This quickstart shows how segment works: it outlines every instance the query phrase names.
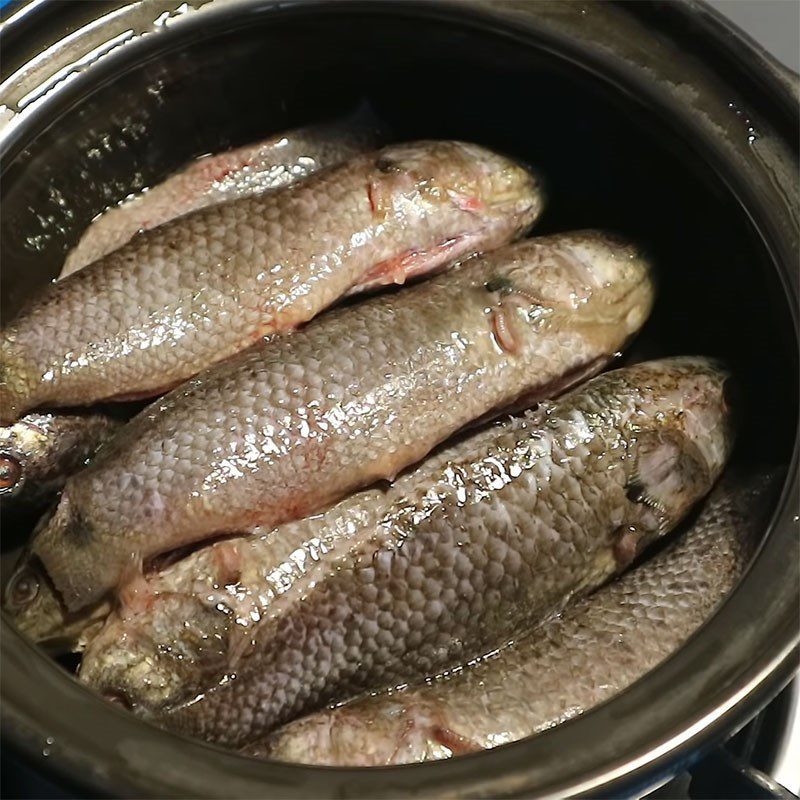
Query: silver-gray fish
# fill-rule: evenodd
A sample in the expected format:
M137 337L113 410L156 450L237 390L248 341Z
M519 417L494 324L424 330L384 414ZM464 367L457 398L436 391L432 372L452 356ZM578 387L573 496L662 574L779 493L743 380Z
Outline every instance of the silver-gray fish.
M39 588L25 604L7 604L19 627L34 638L59 635L66 606L72 630L81 617L74 614L126 580L138 561L217 534L247 531L258 525L270 527L326 507L359 486L392 477L463 426L524 396L528 402L549 396L602 368L639 328L649 313L654 293L647 263L628 245L595 232L582 232L526 241L491 253L417 286L333 312L291 335L266 341L200 377L160 401L129 424L86 470L67 483L56 513L33 538L30 552L8 590L17 580Z
M467 662L507 643L574 596L595 588L676 523L711 488L727 458L732 442L732 422L726 403L727 373L708 360L686 358L647 363L599 376L559 401L543 403L537 410L473 434L437 454L386 489L376 488L351 496L320 516L280 527L261 541L228 542L216 546L218 591L178 597L169 614L157 614L148 632L133 615L129 630L111 623L88 647L80 678L163 725L216 742L240 747L301 714L361 692L415 680Z
M128 244L44 289L0 333L0 422L9 423L29 409L41 406L89 405L102 400L152 397L259 341L264 335L296 328L348 293L402 281L506 243L528 229L541 211L542 197L532 173L509 159L475 145L457 142L418 142L384 148L321 171L277 191L258 194L203 208L136 236Z
M68 255L60 276L64 277L126 244L134 235L204 207L286 186L317 171L379 146L385 135L377 121L365 107L342 119L279 133L265 140L200 158L159 184L104 212L89 225L78 243Z
M741 575L756 546L771 508L778 482L776 475L759 475L755 478L723 478L694 524L666 550L590 596L582 598L499 654L425 685L358 700L295 721L243 751L251 755L301 763L337 766L379 766L434 760L493 747L527 737L577 716L616 695L676 651L711 615Z

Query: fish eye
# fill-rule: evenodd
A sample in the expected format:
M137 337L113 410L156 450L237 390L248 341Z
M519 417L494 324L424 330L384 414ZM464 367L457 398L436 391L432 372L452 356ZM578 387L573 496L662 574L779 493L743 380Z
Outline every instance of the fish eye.
M22 467L18 460L9 454L4 454L0 456L0 495L14 490L19 483L22 477Z
M381 173L388 174L395 172L400 172L401 170L400 166L392 160L386 157L379 157L374 164Z
M39 580L35 573L29 569L25 569L11 579L7 595L9 605L14 608L21 608L26 606L32 602L37 596L39 592L40 584Z

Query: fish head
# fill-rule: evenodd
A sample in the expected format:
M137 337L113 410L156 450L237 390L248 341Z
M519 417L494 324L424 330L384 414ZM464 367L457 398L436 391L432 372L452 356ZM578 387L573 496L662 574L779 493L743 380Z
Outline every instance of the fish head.
M735 418L733 378L720 363L710 359L684 357L644 363L609 375L622 375L626 385L622 393L633 399L625 422L630 453L626 495L633 508L652 519L658 533L671 529L712 487L730 457L735 437Z
M216 608L191 595L165 593L147 598L140 608L121 608L111 614L102 629L90 642L84 654L79 673L81 680L90 685L107 699L145 716L191 698L216 677L224 675L229 661L227 633L228 617Z
M591 343L590 351L611 357L641 328L653 307L654 285L650 264L637 249L625 241L597 231L582 231L558 236L533 239L515 246L513 261L505 255L489 273L490 277L485 283L488 304L495 314L502 314L515 350L538 354L540 348L539 331L544 327L561 330L572 337L571 345L578 342ZM486 260L492 264L491 253Z
M55 415L47 414L29 413L10 425L0 427L0 498L3 502L23 500L29 502L44 494L51 486L48 473L53 458L54 440L52 428Z
M22 419L10 425L0 427L0 497L4 501L17 498L22 494L26 481L29 462L46 448L46 435L40 427L29 423L28 419Z
M73 614L68 612L40 561L29 552L24 552L4 590L3 606L17 630L34 642L55 653L81 649L83 642L90 636L109 611L109 603L102 602Z
M412 206L424 213L432 206L447 205L462 217L464 232L481 231L482 250L491 249L528 230L543 209L543 194L540 180L530 168L512 159L475 144L452 141L421 141L390 146L379 151L374 163L375 176L373 185L381 188L377 196L402 196L410 211Z
M649 315L653 305L655 294L655 282L652 266L640 248L623 238L604 231L585 230L558 237L562 258L561 284L556 283L554 288L562 302L572 311L586 307L582 318L618 329L626 341L639 331Z
M111 574L116 566L120 574L126 571L134 572L137 566L136 553L122 548L114 549L107 546L108 538L92 523L90 514L85 513L87 503L80 501L87 496L91 497L91 482L77 502L72 496L77 493L76 485L84 473L68 478L55 509L41 519L30 540L29 550L38 558L68 611L75 613L100 601L111 587L98 581L96 565L101 561Z

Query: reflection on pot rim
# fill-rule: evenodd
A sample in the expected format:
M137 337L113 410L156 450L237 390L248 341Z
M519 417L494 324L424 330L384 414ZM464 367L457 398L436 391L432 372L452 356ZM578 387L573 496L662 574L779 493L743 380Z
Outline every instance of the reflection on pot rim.
M667 769L685 748L720 734L774 693L793 667L797 635L792 612L796 606L797 558L792 558L798 524L790 512L797 504L797 457L795 452L785 493L768 539L741 590L686 650L615 703L544 737L452 763L373 773L334 772L247 762L147 728L107 708L28 649L29 645L4 626L2 645L4 665L4 726L21 748L40 754L42 739L53 734L50 759L61 772L87 771L96 785L109 785L108 764L114 764L118 790L140 793L150 779L158 781L158 794L190 787L196 793L261 794L270 783L295 796L347 788L351 793L394 794L446 786L451 793L481 790L493 794L531 790L560 794L594 790L619 778L631 783ZM794 326L797 321L797 285L790 269L797 240L796 198L793 186L793 155L787 154L757 109L747 115L761 136L754 142L727 105L731 92L717 91L681 59L668 57L669 46L654 60L646 54L651 40L635 18L639 12L590 6L588 23L548 5L532 11L523 2L445 8L432 4L411 10L418 19L458 15L486 31L506 31L517 40L529 37L563 55L584 50L594 66L602 62L615 81L652 94L663 91L662 101L703 110L690 116L691 129L699 137L724 139L727 151L714 157L742 170L734 189L745 201L777 260ZM0 133L0 145L10 153L24 144L68 94L76 97L97 73L108 75L128 58L141 57L163 37L198 35L204 25L224 31L234 17L259 5L261 13L279 12L272 6L246 0L212 0L201 14L187 13L159 29L159 35L135 37L44 94ZM73 723L89 729L102 714L104 763L93 753L86 771L86 740L64 736L69 727L45 732L37 722L43 709L59 703ZM709 43L708 64L722 47L726 28L718 20L699 18L697 35ZM618 722L636 719L636 705L662 697L650 712L650 730ZM682 7L649 20L669 33L675 20L687 20L692 8ZM704 681L688 671L692 662L716 657ZM37 680L37 701L7 693L8 686L31 686ZM158 777L150 775L156 753L171 768ZM777 94L777 85L756 59L763 81ZM753 587L773 585L770 598L758 597ZM615 52L602 52L588 40L594 35ZM681 82L698 90L693 97L675 90ZM409 13L405 4L394 5L380 13ZM755 147L770 162L766 168L752 158ZM749 667L741 662L743 652L759 652ZM574 755L569 764L557 756L568 747ZM739 634L735 647L727 633L735 623ZM113 24L131 24L121 9ZM102 32L107 42L124 31ZM740 58L757 59L745 46ZM767 599L773 613L751 620L767 608ZM574 747L582 741L593 741L593 748ZM563 40L567 31L574 35L573 46ZM693 697L700 703L683 715ZM748 615L752 624L738 626Z

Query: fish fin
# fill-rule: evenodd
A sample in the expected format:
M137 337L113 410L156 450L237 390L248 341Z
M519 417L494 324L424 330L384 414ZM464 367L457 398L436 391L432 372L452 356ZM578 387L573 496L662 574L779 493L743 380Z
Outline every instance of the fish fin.
M617 534L613 547L613 552L616 563L619 570L625 569L632 563L640 551L643 538L635 528L629 527L620 530Z
M0 425L10 425L20 417L27 410L34 407L41 401L34 395L37 386L42 386L41 381L36 375L23 355L18 352L10 335L0 335Z
M233 584L239 581L241 574L241 555L239 550L238 543L231 541L223 541L213 546L212 555L216 571L216 579L219 585Z
M130 402L154 398L165 394L185 381L177 381L151 389L135 392L115 394L102 400L101 402Z
M231 623L228 637L227 662L230 670L236 670L245 654L254 646L254 643L252 627L248 625L241 625L234 619ZM239 613L235 611L234 616L238 617Z
M506 309L501 306L492 311L491 315L492 327L492 331L495 341L500 349L511 355L516 355L519 351L519 342L516 337L513 325L513 315L507 313Z
M235 671L244 656L254 645L255 630L262 621L262 608L258 599L248 594L234 602L226 601L226 605L230 608L230 619L228 630L227 662L229 670Z
M147 610L151 605L155 594L150 584L143 575L141 561L135 564L132 563L121 583L118 593L118 598L120 606L120 616L124 619L129 619Z
M445 747L451 751L452 755L461 755L480 751L485 749L478 744L454 731L448 727L441 725L432 725L430 731L430 735L432 739L440 745Z
M465 429L469 430L479 427L501 416L516 414L520 412L537 408L548 399L555 398L595 375L603 369L611 357L601 356L572 368L561 376L522 393L510 403L492 409L469 423Z
M392 206L391 197L382 187L386 185L380 181L373 181L367 184L367 197L372 214L378 221L383 222L387 219L390 210Z
M427 249L410 249L404 253L378 263L365 273L359 283L350 289L348 295L394 283L400 285L409 279L433 272L449 264L459 256L469 254L468 235L453 238Z

